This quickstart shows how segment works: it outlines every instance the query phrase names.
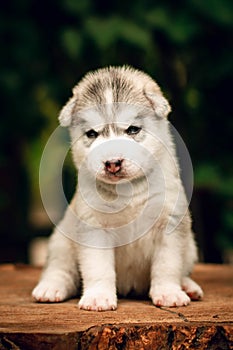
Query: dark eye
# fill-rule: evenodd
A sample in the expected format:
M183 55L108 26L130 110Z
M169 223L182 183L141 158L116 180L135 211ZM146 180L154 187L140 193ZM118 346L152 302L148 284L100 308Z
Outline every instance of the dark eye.
M97 138L99 134L95 130L91 129L92 130L89 130L85 133L88 138L93 139Z
M134 125L130 126L124 131L129 135L134 135L138 134L141 130L141 128L136 126L132 126Z

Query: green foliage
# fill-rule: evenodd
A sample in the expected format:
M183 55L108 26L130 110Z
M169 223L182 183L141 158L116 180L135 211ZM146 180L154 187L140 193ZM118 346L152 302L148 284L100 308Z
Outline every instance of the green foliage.
M88 71L106 65L115 65L130 64L151 74L159 83L169 98L173 107L171 118L173 125L179 130L190 151L195 171L196 189L204 188L221 197L222 208L218 211L221 218L221 242L233 245L233 239L229 239L229 233L232 229L232 217L231 206L233 167L230 143L233 125L231 116L232 50L233 2L229 0L173 0L113 2L86 0L44 0L5 1L0 14L0 24L3 40L0 62L0 84L3 103L1 107L0 142L0 165L2 172L0 179L4 179L0 202L5 209L4 213L9 213L10 207L20 207L20 200L13 200L9 194L10 184L15 178L6 180L6 176L10 171L12 161L17 160L18 172L26 168L33 191L38 196L36 189L38 180L37 173L42 150L48 136L56 126L56 119L59 109L71 94L71 87ZM21 188L20 196L27 197L26 188ZM16 224L15 236L18 229Z
M221 173L220 168L216 163L214 164L210 162L203 164L201 164L195 168L195 183L196 187L205 188L215 192L218 194L230 199L231 198L233 198L233 177L229 176L229 177ZM233 220L233 215L232 218Z
M145 18L151 29L160 30L169 38L169 40L177 45L183 45L187 43L198 35L200 28L199 24L192 15L186 12L185 16L181 11L174 16L173 11L162 7L158 7L150 11L146 14Z
M200 0L191 0L190 2L197 11L203 16L217 24L231 28L233 27L233 19L232 2L229 0L222 0L224 1L216 0L208 0L204 1Z
M81 55L82 49L83 40L78 31L73 29L67 29L63 31L61 39L62 45L64 50L70 58L75 60L76 59Z
M100 50L106 50L117 43L117 41L122 40L127 42L145 51L149 50L152 44L151 36L149 31L142 28L134 22L123 18L118 16L113 16L106 19L104 18L92 17L87 20L85 28L88 34L94 41Z

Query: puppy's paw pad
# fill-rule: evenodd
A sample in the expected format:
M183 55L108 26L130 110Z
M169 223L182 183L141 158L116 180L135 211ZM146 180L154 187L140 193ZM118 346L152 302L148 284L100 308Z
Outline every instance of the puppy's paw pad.
M190 299L188 295L178 287L174 287L170 286L171 287L157 287L150 291L150 294L153 304L157 306L173 307L184 306L188 305L190 303Z
M32 292L32 295L35 300L39 302L60 302L66 299L67 297L66 289L63 286L50 283L46 281L41 281L34 289Z
M200 300L202 299L204 294L200 286L190 278L188 277L184 277L182 281L182 288L187 294L191 299L192 300Z
M115 310L117 307L117 299L115 293L104 292L95 292L95 290L91 291L86 291L80 300L78 304L79 308L82 309L90 311L100 311Z

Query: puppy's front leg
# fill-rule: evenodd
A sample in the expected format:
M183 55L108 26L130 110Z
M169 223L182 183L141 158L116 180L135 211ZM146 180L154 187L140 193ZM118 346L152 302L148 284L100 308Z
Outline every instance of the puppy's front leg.
M79 285L80 279L77 265L75 244L65 236L56 228L49 241L47 262L41 277L40 281L34 289L32 295L35 300L39 302L60 302L76 295Z
M81 273L83 280L83 294L79 302L79 308L87 310L101 311L110 310L115 310L117 306L116 285L115 260L114 251L113 249L98 249L85 247L81 246L80 249L79 260Z
M161 245L154 255L152 259L151 276L151 285L149 294L151 298L153 303L157 306L175 307L176 306L184 306L189 304L190 300L189 296L182 290L181 283L183 268L183 255L182 248L179 243L179 232L174 232L170 235L164 234L163 241Z

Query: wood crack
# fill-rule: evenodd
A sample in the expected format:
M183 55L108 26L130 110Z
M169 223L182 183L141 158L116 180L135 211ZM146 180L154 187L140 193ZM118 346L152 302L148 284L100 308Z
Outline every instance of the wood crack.
M170 313L175 315L183 321L186 322L190 322L185 316L185 315L180 312L175 312L177 311L172 310L169 308L164 307L160 306L156 306L156 308L157 308Z
M19 350L21 349L12 341L7 337L5 336L4 335L3 339L2 339L5 344L2 344L2 345L6 346L6 349ZM0 344L1 345L1 342Z

